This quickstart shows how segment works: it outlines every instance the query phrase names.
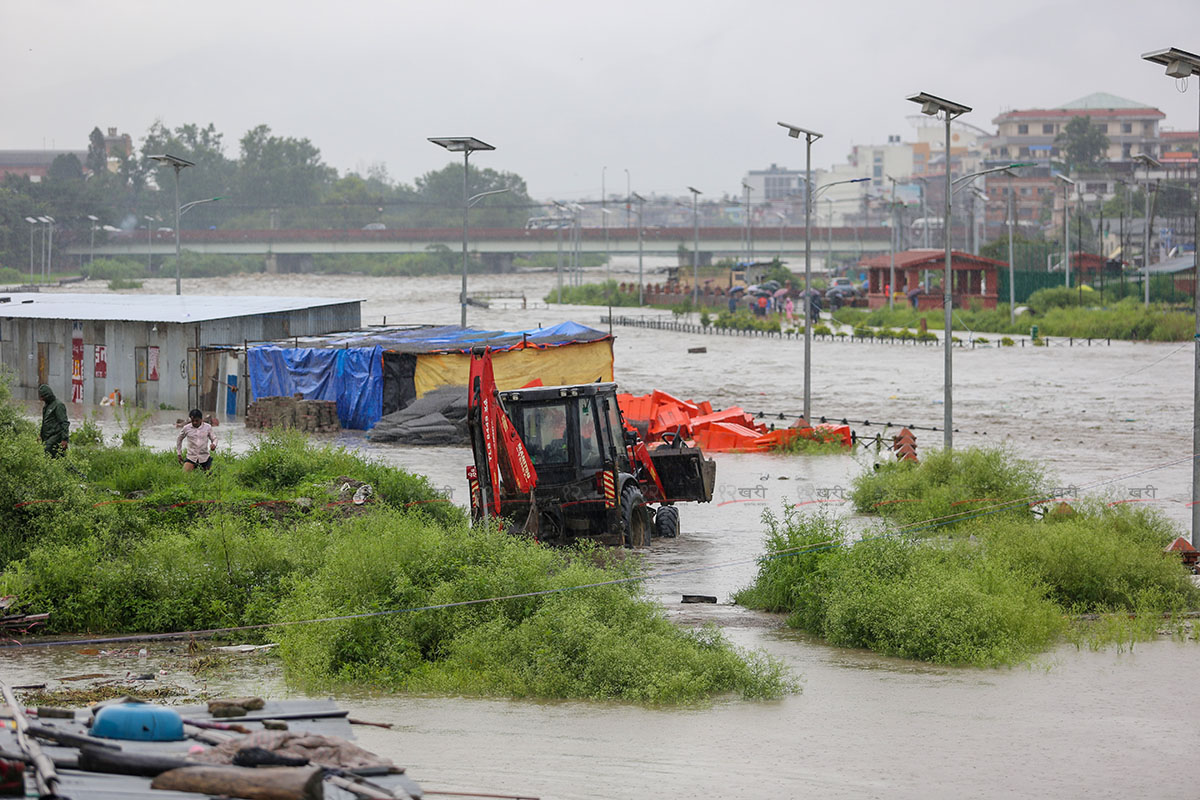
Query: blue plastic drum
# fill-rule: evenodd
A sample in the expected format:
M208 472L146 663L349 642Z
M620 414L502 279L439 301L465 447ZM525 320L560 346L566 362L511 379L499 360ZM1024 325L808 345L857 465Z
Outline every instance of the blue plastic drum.
M147 741L177 741L185 738L182 719L177 712L169 708L142 703L123 703L102 708L95 716L91 731L92 736L115 739Z

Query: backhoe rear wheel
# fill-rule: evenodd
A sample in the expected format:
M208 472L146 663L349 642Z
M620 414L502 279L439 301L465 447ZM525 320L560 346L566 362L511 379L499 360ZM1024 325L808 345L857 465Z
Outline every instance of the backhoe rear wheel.
M632 548L637 547L649 547L651 542L651 524L649 510L645 503L644 496L636 484L631 481L623 489L621 495L621 516L625 546Z
M654 518L654 532L656 536L667 538L675 538L680 533L680 525L679 510L676 506L664 505L659 508Z

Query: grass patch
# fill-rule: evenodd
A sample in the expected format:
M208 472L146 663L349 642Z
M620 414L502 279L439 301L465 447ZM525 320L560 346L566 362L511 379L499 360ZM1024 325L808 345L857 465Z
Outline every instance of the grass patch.
M1100 292L1086 290L1081 294L1087 305L1079 305L1079 291L1057 288L1040 290L1032 295L1029 302L1035 312L1019 314L1012 323L1007 303L992 310L954 309L954 329L1003 334L1027 335L1034 324L1043 336L1106 339L1165 341L1186 341L1194 334L1194 316L1157 303L1147 308L1132 296L1102 307ZM918 328L921 318L925 319L927 328L939 330L944 327L944 315L939 311L917 311L907 307L885 308L876 309L841 309L836 313L837 321L855 328L855 336L877 335L882 333L867 334L873 328Z
M845 455L853 452L853 448L845 447L841 435L828 429L818 427L812 429L811 438L803 436L797 436L791 439L779 452L797 455Z
M881 527L855 543L842 520L786 510L782 521L767 513L766 551L753 584L736 594L735 601L749 607L787 613L789 625L807 630L835 645L866 648L885 654L940 663L992 666L1020 663L1064 638L1081 647L1127 646L1157 636L1164 627L1185 630L1171 619L1200 607L1200 593L1176 556L1162 551L1178 532L1153 509L1084 501L1070 515L1039 520L1024 512L990 515L957 522L955 536L911 535ZM1005 486L1016 460L986 451L957 465L975 483L989 465L1000 472L993 485ZM917 488L939 497L929 509L945 502L943 482L917 479L915 467L889 476L907 491ZM882 470L869 475L871 485L890 480ZM894 515L906 520L913 511Z
M134 289L140 289L143 285L143 281L118 278L108 281L107 288L111 291Z
M822 516L803 517L789 511L781 521L768 514L767 556L762 560L755 583L735 596L736 602L753 608L789 612L788 624L809 631L835 645L867 648L884 654L939 663L987 666L1018 663L1043 649L1065 630L1065 621L1034 580L1005 566L977 557L976 547L966 541L937 546L918 540L880 535L841 547L847 533L838 521Z
M635 307L639 305L637 288L636 284L629 286L619 284L614 280L609 280L599 283L589 283L578 286L562 286L561 302L565 304L625 307ZM546 303L560 303L558 289L554 288L543 298Z
M1045 477L1039 465L1019 458L1004 448L969 448L950 451L938 450L923 453L920 463L884 460L872 471L862 473L854 479L851 497L857 512L882 515L904 526L938 520L938 531L959 524L959 520L985 510L993 517L997 506L1004 507L1003 516L1026 517L1030 515L1028 504L1045 493Z
M691 703L714 695L737 693L744 697L775 697L792 687L780 664L761 655L738 653L715 631L686 632L667 622L658 606L645 598L639 581L532 597L309 626L285 627L272 631L292 676L318 686L339 682L367 683L395 690L491 696L615 699L651 703ZM320 569L298 581L279 610L283 619L334 616L367 609L416 608L482 598L558 590L636 575L638 563L619 559L620 553L595 549L555 550L493 530L435 529L385 515L354 520L331 547Z

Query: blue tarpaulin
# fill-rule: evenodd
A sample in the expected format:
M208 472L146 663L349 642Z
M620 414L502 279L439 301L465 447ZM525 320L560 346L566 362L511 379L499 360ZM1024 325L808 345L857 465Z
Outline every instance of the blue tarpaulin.
M448 326L427 326L371 329L330 334L307 339L314 347L267 345L250 347L248 358L252 401L264 397L301 395L305 399L336 401L340 423L345 428L366 430L372 428L382 415L384 373L383 352L405 354L414 357L425 354L468 353L474 346L485 345L497 351L528 346L543 348L609 339L609 334L569 321L554 326L520 331L494 331ZM412 375L409 371L408 379L411 389Z
M247 356L253 399L300 394L303 398L337 402L338 419L344 428L369 430L380 419L382 404L382 348L378 346L351 348L285 348L273 346L253 347Z
M458 326L423 326L414 328L382 329L330 334L319 337L320 342L328 347L348 346L359 347L376 344L398 352L423 354L430 353L469 352L472 347L482 345L491 347L494 352L528 344L542 347L594 341L608 338L610 334L568 321L549 327L515 331L499 331L465 328Z

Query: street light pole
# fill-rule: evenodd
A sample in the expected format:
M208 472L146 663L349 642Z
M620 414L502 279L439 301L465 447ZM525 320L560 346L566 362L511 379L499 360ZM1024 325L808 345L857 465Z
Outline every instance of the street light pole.
M1065 286L1070 289L1070 260L1069 237L1069 194L1070 188L1076 182L1061 173L1055 173L1055 177L1063 182L1064 200L1063 217L1064 253Z
M444 148L450 152L462 152L464 156L462 246L462 269L460 299L461 318L460 324L464 329L467 324L467 286L468 264L468 223L470 199L469 194L469 157L472 152L496 150L495 147L473 137L431 137L427 140Z
M606 205L606 182L605 184L607 166L602 166L602 187L601 208L603 231L605 246L606 279L611 280L612 275L609 249L608 228L607 221L608 211Z
M195 165L194 162L167 154L149 156L151 159L173 167L175 179L175 207L176 211L175 228L175 273L176 295L181 295L181 254L180 221L181 214L179 193L180 175L181 170Z
M30 232L30 286L32 286L34 281L34 236L37 229L38 219L31 217L25 217L24 220L31 225Z
M914 180L918 181L921 186L921 199L922 233L922 239L923 249L930 249L929 236L929 230L926 203L926 197L928 186L927 178L914 176Z
M89 269L94 261L94 241L96 228L96 224L100 219L94 215L87 215L86 218L90 220L90 238L89 261Z
M638 302L641 307L644 303L643 248L643 236L644 232L643 217L643 210L645 199L640 195L636 193L632 193L632 198L637 200L638 204L638 213L637 217L638 231Z
M806 143L805 198L805 300L804 304L805 318L803 401L803 416L806 421L811 420L811 359L812 323L810 307L811 303L811 210L814 197L811 178L811 149L813 141L822 138L822 134L783 122L776 123L786 129L790 138L799 138L803 133Z
M1009 195L1008 212L1009 216L1008 245L1010 302L1010 325L1015 325L1015 282L1014 259L1014 243L1015 209L1013 173L1009 171Z
M53 271L53 263L52 259L53 251L53 238L55 219L47 214L46 219L48 221L47 234L47 256L46 273L45 277L48 281Z
M698 197L702 192L694 187L688 186L688 190L693 194L693 221L694 233L693 256L693 273L692 304L693 308L698 310L699 306L698 299L698 264L699 260L698 249Z
M1134 161L1142 164L1146 169L1146 179L1144 193L1144 245L1143 264L1144 304L1148 309L1150 302L1150 245L1151 241L1150 222L1150 169L1161 167L1161 163L1146 153L1139 153L1134 157Z
M951 174L951 124L954 119L972 110L971 108L927 93L920 93L907 99L921 105L922 113L933 117L942 112L945 122L945 201L944 224L945 265L943 303L944 310L944 448L952 450L953 434L952 395L952 311L953 307L952 286L952 265L951 244L952 202L953 196Z
M888 305L889 310L894 309L894 296L896 291L895 278L895 255L897 247L896 236L896 179L889 175L887 179L892 183L892 191L890 213L891 228L890 235L890 247Z
M1196 319L1194 357L1193 435L1192 468L1192 524L1191 539L1193 546L1200 546L1200 460L1196 459L1200 452L1200 162L1198 162L1196 178L1197 186L1197 201L1195 207L1193 284L1194 314ZM1177 79L1200 74L1200 55L1173 48L1143 54L1143 59L1166 66L1166 74Z
M626 208L627 216L626 227L628 228L631 223L631 204L630 199L632 195L630 177L630 172L628 168L623 168L627 179Z

